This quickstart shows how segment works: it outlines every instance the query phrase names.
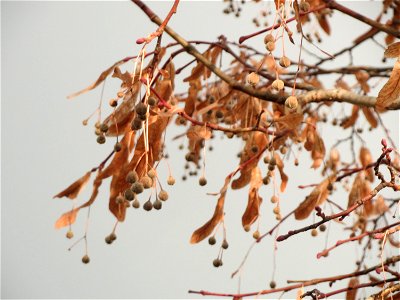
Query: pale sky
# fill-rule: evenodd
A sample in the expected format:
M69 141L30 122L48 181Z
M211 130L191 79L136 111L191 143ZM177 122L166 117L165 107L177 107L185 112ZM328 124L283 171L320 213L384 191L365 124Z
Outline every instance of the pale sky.
M52 199L52 197L101 161L110 151L113 143L98 146L91 126L83 127L81 122L98 106L101 87L70 102L66 96L92 83L100 73L121 58L137 54L139 49L134 40L155 31L155 27L137 7L129 2L17 2L1 1L2 82L1 141L2 228L1 269L2 298L199 298L186 292L190 289L220 292L237 292L238 281L229 276L239 265L252 241L251 233L245 233L241 227L241 216L247 204L247 190L228 191L226 205L229 249L224 253L224 266L215 270L211 263L218 253L218 246L210 247L206 241L197 245L188 244L191 233L210 218L217 199L206 194L220 189L227 174L235 169L240 145L239 141L221 140L220 133L212 143L215 151L208 153L206 171L208 185L199 188L196 177L182 183L184 152L178 150L181 141L171 141L174 136L183 132L182 128L170 129L167 134L167 149L177 184L169 189L170 198L161 211L128 210L127 220L118 227L118 238L112 246L105 244L104 237L111 232L115 219L108 210L108 180L103 183L99 196L91 210L88 239L91 262L87 266L81 263L85 244L80 243L70 251L66 249L74 242L65 238L65 230L54 230L54 221L72 206L68 199ZM294 237L278 245L276 280L278 287L286 284L285 279L307 279L354 271L358 245L351 244L338 248L327 258L316 261L316 254L325 248L325 233L313 239L307 235ZM184 2L179 3L178 11L169 24L186 39L214 40L222 33L235 42L242 35L256 30L250 21L259 7L251 3L247 4L240 19L221 14L225 5L222 1ZM273 255L273 240L270 236L253 249L243 273L241 291L250 292L267 288L272 275ZM303 200L310 190L298 190L296 185L314 182L320 178L320 172L311 171L309 153L302 153L303 164L296 169L288 161L286 169L290 177L288 191L282 195L281 209L287 213ZM368 28L362 24L335 12L336 23L332 23L333 37L323 37L322 48L331 53L349 45L352 40ZM381 65L383 49L370 42L353 53L355 64ZM270 198L272 194L271 187L264 187L261 192L264 199L260 229L263 233L275 224ZM368 2L361 3L345 2L348 6L374 19L382 3ZM379 130L364 135L369 147L378 155L383 132ZM322 127L325 140L328 145L351 133ZM394 137L398 137L398 113L388 113L383 116ZM161 16L165 16L172 2L149 2L150 7ZM83 210L73 228L77 238L83 234L87 211ZM303 222L287 222L280 228L280 233L312 223L311 217ZM347 236L336 223L328 240L330 244ZM114 95L118 82L110 80L105 85L105 102ZM325 67L346 65L348 59L346 55ZM168 166L162 161L159 176L166 182ZM262 50L262 37L249 40L249 44ZM177 67L193 59L183 54L176 62ZM346 206L347 197L338 194L334 200ZM297 57L298 49L293 45L288 51L290 57ZM85 201L91 191L89 187L79 197L80 202ZM307 49L322 56L315 48L306 44ZM349 156L347 146L341 149L344 157ZM188 87L178 83L177 90L183 91ZM327 77L327 87L337 77ZM334 285L337 289L348 282L342 282ZM367 129L368 125L362 120L360 125ZM288 292L283 298L293 298ZM321 286L321 291L327 291L326 286ZM165 37L163 43L171 40Z

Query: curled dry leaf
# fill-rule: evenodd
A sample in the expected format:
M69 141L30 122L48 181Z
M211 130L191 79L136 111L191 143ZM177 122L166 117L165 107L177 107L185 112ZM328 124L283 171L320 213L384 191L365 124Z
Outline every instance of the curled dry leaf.
M349 290L346 293L346 300L354 300L356 299L357 289L351 289L359 284L359 281L357 277L353 277L355 278L350 279L348 286Z
M309 216L316 206L321 205L327 198L329 194L328 187L329 183L336 181L336 175L332 175L327 178L314 188L313 190L305 199L295 210L295 217L297 220L301 220L305 219Z
M378 126L378 122L373 113L373 111L372 109L367 107L363 107L362 110L363 113L371 127L372 128L376 128Z
M321 164L325 156L325 151L326 153L324 142L317 132L316 132L314 136L314 142L311 153L311 156L313 160L313 163L311 167L315 169L319 167Z
M362 173L359 173L354 180L351 190L348 197L348 204L347 208L348 208L354 205L357 201L366 197L371 193L371 188L370 183L366 180L365 179ZM368 201L363 204L364 211L364 215L367 216L371 215L373 211L373 208L371 200Z
M368 148L364 147L362 147L360 148L359 159L363 168L367 168L367 166L373 162L373 159L371 153ZM369 168L364 171L368 180L371 182L375 181L374 180L374 173L373 168Z
M70 199L75 199L78 195L81 192L88 182L90 178L91 173L90 171L69 186L67 188L56 195L52 198L58 198L67 197Z
M252 161L244 166L240 171L240 177L234 180L231 185L232 189L239 189L245 186L250 182L252 170L256 167L260 158L259 152L266 147L267 143L267 138L265 134L260 132L253 132L246 142L243 152L241 157L240 164L244 164L248 160L252 159ZM252 152L252 146L257 146L258 152L256 153Z
M67 97L68 99L72 99L82 94L95 88L101 83L113 72L115 68L124 63L130 60L131 58L128 57L117 62L107 69L101 73L98 79L92 84L86 88L82 90L72 94Z
M75 222L78 211L83 208L91 205L95 200L98 194L98 191L102 181L98 173L93 183L93 190L90 199L86 202L80 206L69 211L65 213L57 220L55 224L55 228L58 229L72 224Z
M278 168L280 174L281 180L280 191L283 192L285 191L287 184L289 178L288 177L285 173L283 169L284 168L284 164L278 153L275 152L274 155L276 161L276 165Z
M395 58L400 57L400 42L396 42L388 46L384 53L384 57L389 58Z
M341 125L344 129L348 128L354 125L356 122L358 118L359 111L359 107L355 105L353 105L351 116L344 119Z
M210 235L219 222L221 222L223 218L224 206L225 198L229 183L230 183L230 176L229 176L225 179L225 183L223 187L220 192L220 196L217 202L217 204L215 208L214 213L211 219L193 233L191 237L190 243L193 244L197 243L201 241Z
M259 212L260 206L262 202L262 198L260 197L258 192L260 187L262 184L262 178L260 169L257 167L252 170L251 179L251 183L249 191L248 199L248 203L245 211L242 217L242 223L243 227L253 224L259 216Z
M376 103L376 108L380 111L382 111L389 107L393 102L399 101L400 93L400 60L397 60L394 66L391 74L389 79L380 91L377 98Z

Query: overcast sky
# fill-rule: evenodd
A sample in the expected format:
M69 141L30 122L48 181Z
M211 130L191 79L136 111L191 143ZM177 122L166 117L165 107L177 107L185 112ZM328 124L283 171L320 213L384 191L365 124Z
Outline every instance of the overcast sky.
M224 267L216 269L211 266L218 253L218 246L211 247L206 242L196 245L189 245L190 234L212 215L216 199L205 193L219 191L225 176L235 168L240 145L239 141L221 140L220 133L212 143L216 151L207 154L207 186L201 189L194 177L182 183L184 152L178 150L181 141L170 141L176 135L182 133L182 128L169 130L167 134L167 149L177 184L169 190L170 198L161 211L128 210L126 222L119 225L117 242L110 246L105 244L104 237L111 232L115 220L108 210L108 181L103 183L100 194L91 211L89 230L90 265L81 264L84 247L83 242L67 252L72 242L65 238L65 230L54 230L54 223L60 214L70 209L69 199L51 199L57 193L100 162L110 151L112 143L98 146L91 126L83 127L81 123L97 106L100 95L99 88L70 102L66 96L92 83L102 71L123 57L137 54L139 49L134 40L155 31L155 27L136 6L129 2L15 2L1 1L2 82L1 139L2 231L1 278L3 298L193 298L197 296L187 294L188 289L227 292L237 292L237 279L230 279L230 274L238 267L253 238L241 228L241 216L247 203L246 191L228 191L226 205L229 248L224 255ZM325 247L325 234L314 238L298 236L278 245L275 281L282 287L287 279L306 279L354 271L354 262L357 256L357 244L342 246L326 259L316 261L315 254ZM250 20L260 7L248 3L240 19L221 14L225 5L222 1L202 2L180 2L177 13L169 24L186 39L214 40L222 33L230 40L237 40L240 35L256 31ZM271 236L255 247L244 270L241 291L256 291L267 287L272 275L273 241ZM288 163L287 172L290 176L288 192L282 195L282 210L289 213L310 191L296 189L297 185L315 182L321 175L309 169L309 154L302 153L304 164L297 169ZM365 26L335 12L336 23L332 23L333 37L323 37L322 48L331 53L351 44L352 40L366 30ZM381 65L382 49L372 42L354 52L355 64ZM263 233L275 224L269 199L272 194L271 188L263 188L262 195L265 200L260 228ZM349 6L374 19L382 4L371 2L357 3L345 2ZM363 135L376 156L382 134L381 130ZM398 137L398 117L396 113L387 113L384 118L394 137ZM350 133L321 128L328 145ZM150 6L161 16L165 16L172 2L150 2ZM74 227L75 237L83 235L86 212L82 210ZM110 80L105 85L105 101L114 95L118 82ZM282 225L281 232L311 223L311 217L306 221ZM262 51L262 37L248 41ZM167 165L161 162L160 177L166 181ZM291 58L297 57L298 49L294 46L287 50ZM182 55L175 65L182 65L192 58ZM333 65L345 65L349 59L345 55ZM89 187L79 198L83 202L91 192ZM315 48L306 44L309 50L321 55ZM184 91L188 86L178 85L177 90ZM347 147L342 150L343 156L348 156ZM344 206L347 200L335 199ZM363 120L360 125L367 129L368 125ZM329 235L329 243L336 241ZM328 78L326 84L330 83L334 78ZM333 286L339 288L344 282ZM285 294L286 299L294 294ZM340 239L348 233L341 233Z

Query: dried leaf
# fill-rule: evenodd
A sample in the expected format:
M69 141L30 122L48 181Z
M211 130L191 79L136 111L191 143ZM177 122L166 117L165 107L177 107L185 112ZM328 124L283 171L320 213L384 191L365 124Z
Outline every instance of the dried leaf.
M262 180L261 173L260 169L257 167L252 170L251 185L249 190L248 203L245 211L242 217L242 223L243 227L253 224L259 216L259 212L260 206L262 202L262 198L259 196L258 191L262 184Z
M364 114L371 127L372 128L376 128L378 126L378 122L373 113L373 111L372 109L367 107L363 107L362 110L362 111Z
M58 198L67 197L70 199L75 199L78 195L81 192L88 182L90 178L91 173L90 171L69 186L67 188L56 195L52 198Z
M329 183L336 181L336 175L332 175L327 178L318 185L314 189L296 209L295 212L295 217L297 220L301 220L305 219L309 216L316 206L321 205L327 198L329 193L328 188Z
M329 23L327 19L327 15L323 14L316 14L318 22L321 27L325 32L328 35L330 35L330 31L331 32Z
M311 167L315 169L319 167L321 164L325 156L325 152L326 152L324 143L322 139L317 132L315 132L314 139L313 148L312 146L311 156L314 162L313 163Z
M359 281L357 277L355 277L351 279L350 278L348 286L349 290L346 293L346 300L354 300L356 299L357 289L351 289L359 284Z
M361 195L361 188L363 181L363 179L361 173L359 173L355 178L350 192L348 198L348 203L347 208L351 207L356 201L362 198Z
M78 211L83 208L91 205L95 200L98 194L98 191L102 181L98 173L93 183L93 190L90 199L86 202L80 206L70 211L65 213L57 220L55 224L55 228L58 229L72 224L75 222Z
M371 153L368 148L364 147L362 147L360 148L359 159L363 168L365 168L370 164L374 161L373 160ZM372 182L374 181L374 173L373 168L369 168L364 171L366 175L368 180Z
M186 135L187 135L188 139L196 141L203 140L203 139L206 140L210 139L212 134L210 129L205 126L202 126L196 125L190 127Z
M386 204L384 198L380 195L378 195L376 201L375 199L374 208L374 214L377 215L381 215L385 213L389 208Z
M130 60L132 58L126 58L117 62L107 69L101 73L98 79L92 84L86 88L82 90L70 95L66 98L71 99L72 99L82 94L95 88L101 83L113 72L115 68L124 63Z
M284 164L278 153L275 152L274 155L276 161L276 165L279 171L281 179L280 191L283 192L285 191L289 177L284 173L283 168L284 168Z
M389 58L395 58L400 57L400 42L396 42L388 46L384 53L384 57Z
M254 132L248 139L247 141L241 157L240 164L242 164L251 159L253 160L240 170L240 177L234 180L231 185L232 189L239 189L245 186L250 182L252 170L257 166L260 156L253 158L259 154L252 151L252 146L257 146L258 152L265 148L267 144L267 138L265 134L260 132Z
M376 103L376 107L381 111L389 107L393 103L399 100L400 94L400 59L395 64L389 79L380 91L377 98Z
M358 119L359 107L355 105L353 105L352 112L351 116L343 120L343 123L342 121L341 126L345 129L346 129L352 126L356 123L357 119Z
M220 192L220 196L216 205L214 213L211 219L193 233L190 242L192 245L201 241L210 235L219 222L223 219L224 206L225 198L228 187L230 181L230 177L225 178L225 183L223 187Z

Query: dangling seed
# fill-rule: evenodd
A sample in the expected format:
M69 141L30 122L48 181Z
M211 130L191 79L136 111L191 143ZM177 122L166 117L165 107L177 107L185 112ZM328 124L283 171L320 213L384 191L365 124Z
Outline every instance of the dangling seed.
M121 151L122 148L122 144L119 142L117 142L114 146L114 151L117 152Z
M113 241L109 235L107 237L106 235L105 242L108 244L112 244Z
M102 123L100 127L100 130L105 133L106 132L108 131L109 127L107 124L103 123Z
M264 38L264 44L267 44L269 42L274 42L275 40L272 34L267 34Z
M305 1L301 1L299 5L300 12L303 13L307 13L310 9L310 5L309 3Z
M130 189L126 189L124 193L125 199L129 201L132 201L133 200L135 196L134 192Z
M297 97L293 96L289 96L285 101L285 106L290 109L292 110L297 109L298 105L298 102Z
M264 185L268 185L270 182L270 177L269 176L265 176L263 179L263 183Z
M282 90L284 87L284 82L282 80L278 79L277 79L273 81L271 87L276 90Z
M168 194L165 190L161 190L158 195L158 197L161 201L165 201L168 200Z
M136 182L137 182L138 178L137 172L134 170L131 171L127 174L126 179L127 182L132 184Z
M167 180L167 184L170 185L174 185L175 183L175 178L174 177L170 175Z
M136 209L140 207L140 203L136 197L132 203L132 207Z
M214 245L216 242L216 238L213 236L212 236L208 239L208 243L211 245Z
M147 176L151 178L152 179L156 177L156 171L154 169L150 169L147 174Z
M275 49L275 42L271 41L269 42L265 45L267 50L270 52L274 51Z
M220 260L218 259L214 259L213 262L213 266L217 268L221 265L220 262Z
M246 80L246 82L250 85L254 87L255 86L259 83L259 75L257 73L253 72L251 72L251 73L247 75Z
M275 208L274 206L273 213L277 215L278 214L280 213L280 209L279 206L276 206Z
M134 131L138 130L142 128L142 120L138 118L136 118L132 121L131 125L131 129Z
M144 210L148 211L152 210L153 206L153 205L150 200L149 200L145 202L143 206Z
M219 119L223 118L224 116L223 112L219 110L217 110L215 114L215 116Z
M90 259L88 255L84 255L82 258L82 262L85 264L88 264L90 261Z
M253 238L257 240L258 238L259 240L260 234L260 233L257 229L253 234Z
M291 62L289 58L285 56L282 56L279 61L280 66L284 68L286 68L290 66L291 64Z
M228 250L229 245L226 239L224 239L221 247L226 250L227 248Z
M249 226L248 224L244 226L244 230L247 232L249 232L251 228L250 225Z
M148 103L150 106L155 106L157 103L157 99L151 96L150 98L149 96Z
M111 107L116 107L118 105L118 101L115 99L110 99L109 104Z
M319 229L322 233L323 232L326 230L326 226L323 224L322 223L319 227Z
M199 184L200 186L204 186L208 183L207 182L206 178L202 176L202 177L199 178Z
M272 156L269 163L271 165L276 165L276 160L274 156Z
M276 282L275 281L271 281L270 283L270 287L271 289L275 289L276 285Z
M314 228L311 232L311 234L314 238L315 237L318 235L318 231Z
M143 184L139 182L136 182L132 184L131 189L135 194L139 194L143 192L144 190Z
M153 180L148 176L147 175L143 176L140 180L140 181L142 184L144 188L144 189L148 189L152 187L153 183Z
M104 135L99 135L97 138L97 143L102 144L104 144L106 141L106 139Z
M68 239L72 239L74 235L72 230L68 230L66 234L66 236Z
M154 209L159 210L162 208L162 202L158 199L155 200L157 201L154 201L153 205Z
M146 115L147 111L147 106L141 102L140 102L135 106L135 110L137 114L141 116Z
M270 200L272 204L273 203L277 203L279 200L279 198L275 195L273 195Z
M124 197L123 198L120 194L119 196L117 196L115 200L116 204L122 204L124 201L125 200Z

